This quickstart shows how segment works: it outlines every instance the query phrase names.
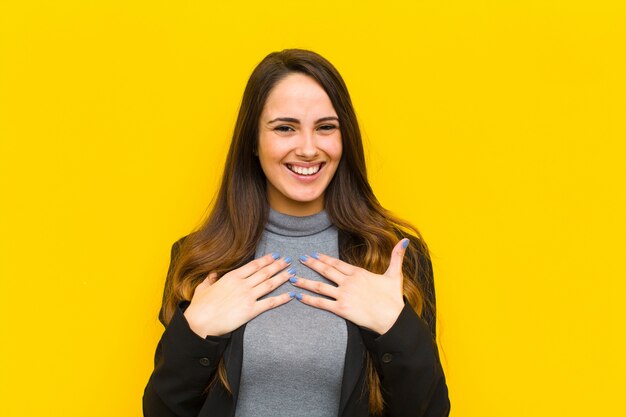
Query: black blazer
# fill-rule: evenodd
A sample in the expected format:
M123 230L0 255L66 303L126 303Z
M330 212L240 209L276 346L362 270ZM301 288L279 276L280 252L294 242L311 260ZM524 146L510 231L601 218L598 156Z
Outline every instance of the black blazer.
M407 302L394 325L385 334L380 335L346 320L347 332L347 342L344 371L340 398L339 417L369 417L368 406L369 392L367 388L365 370L366 349L370 353L381 380L385 408L384 417L440 417L449 415L450 405L445 377L441 365L435 340L435 317L420 318ZM166 327L156 349L154 369L145 388L143 398L144 417L211 417L234 416L243 357L243 336L246 324L224 336L208 336L203 339L191 330L183 314L190 302L181 300L170 322ZM434 290L432 268L429 258L415 260L423 271L422 286L434 305ZM233 395L228 394L219 382L205 390L217 368L219 360L223 356ZM172 258L166 281L166 292L170 283L173 262L184 237L172 245ZM342 248L349 244L347 236L339 230L339 257L342 258ZM160 320L164 322L161 309Z

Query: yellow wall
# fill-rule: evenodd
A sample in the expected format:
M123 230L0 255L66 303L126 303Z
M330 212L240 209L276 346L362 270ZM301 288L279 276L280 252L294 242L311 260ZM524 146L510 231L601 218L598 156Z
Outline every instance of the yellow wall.
M162 329L156 318L171 243L197 225L215 189L245 83L253 67L270 51L291 47L312 48L332 60L346 79L365 135L373 187L385 206L416 223L432 248L438 299L440 333L454 417L601 417L626 416L626 23L625 1L481 1L331 2L228 2L16 1L0 2L0 416L140 416L142 392L152 368L154 350Z

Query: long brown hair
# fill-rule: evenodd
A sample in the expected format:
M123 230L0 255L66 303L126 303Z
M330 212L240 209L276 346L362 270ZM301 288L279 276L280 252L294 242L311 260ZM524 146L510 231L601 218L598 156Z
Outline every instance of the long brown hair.
M408 236L411 240L403 263L404 295L417 314L428 319L434 318L434 303L430 301L432 288L425 288L431 271L428 248L417 229L409 223L396 217L382 207L376 198L368 182L361 133L347 88L341 76L332 64L317 53L301 49L286 49L268 54L254 69L245 88L224 169L221 185L208 216L202 225L185 238L171 270L171 278L165 288L161 319L166 325L170 321L178 303L183 300L191 300L195 288L213 270L219 277L240 266L253 256L268 217L268 206L265 176L255 153L258 140L258 125L260 116L269 93L277 83L291 73L301 73L311 77L321 85L328 95L338 116L343 150L337 170L325 193L325 207L332 223L349 238L339 253L345 261L382 275L388 266L392 249L401 237ZM381 414L384 406L379 377L368 353L367 362L370 413ZM223 360L218 367L217 377L226 390L230 391Z

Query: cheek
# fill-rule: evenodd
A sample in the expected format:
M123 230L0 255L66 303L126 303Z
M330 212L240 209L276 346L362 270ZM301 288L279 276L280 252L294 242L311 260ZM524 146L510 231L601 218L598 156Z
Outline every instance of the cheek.
M280 161L283 155L283 151L277 143L267 136L261 135L258 142L258 149L259 159L263 167L268 167L272 164L276 164L276 162Z
M331 160L332 168L328 172L331 178L335 175L342 156L342 145L340 140L334 143L330 146L326 147L325 151L328 156Z
M338 163L342 155L342 144L341 139L338 139L338 140L334 142L329 146L327 150L327 154Z

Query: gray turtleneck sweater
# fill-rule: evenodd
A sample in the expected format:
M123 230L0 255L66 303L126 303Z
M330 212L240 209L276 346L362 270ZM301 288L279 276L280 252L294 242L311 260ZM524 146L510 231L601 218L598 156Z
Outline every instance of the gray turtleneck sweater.
M338 416L338 411L347 339L347 329L345 320L329 312L311 307L294 299L288 303L259 315L246 325L243 343L243 364L236 413L236 417L265 416L300 416L319 417ZM313 215L301 217L286 215L270 209L269 218L256 252L256 259L270 252L278 252L282 256L290 256L293 261L291 267L296 268L296 275L317 281L330 282L298 261L301 255L310 255L318 251L338 258L338 240L337 230L330 221L325 210ZM266 296L272 296L292 291L309 293L293 286L288 281Z

